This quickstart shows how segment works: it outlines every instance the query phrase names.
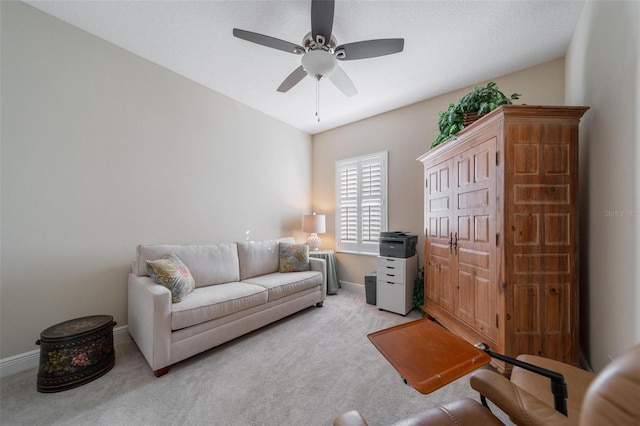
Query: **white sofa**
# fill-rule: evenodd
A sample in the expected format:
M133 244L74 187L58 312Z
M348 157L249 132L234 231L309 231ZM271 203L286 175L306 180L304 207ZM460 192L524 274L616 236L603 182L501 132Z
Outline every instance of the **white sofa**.
M128 330L157 377L168 372L170 365L216 346L311 306L322 306L326 293L326 265L323 259L309 258L311 271L279 273L279 242L294 243L293 237L274 240L207 245L141 245L137 247L137 253L128 282ZM179 303L172 303L172 296L169 289L154 282L147 272L146 261L158 259L173 251L189 270L195 281L195 289Z

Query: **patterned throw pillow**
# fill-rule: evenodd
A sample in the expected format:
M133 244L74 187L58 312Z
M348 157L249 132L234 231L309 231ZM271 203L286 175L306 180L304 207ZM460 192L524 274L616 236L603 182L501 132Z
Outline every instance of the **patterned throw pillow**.
M193 291L195 287L195 281L188 269L180 259L174 253L170 253L159 260L149 260L146 262L149 275L155 282L164 286L170 290L172 295L172 302L177 303L182 302L183 298Z
M310 270L309 255L309 247L307 243L301 244L294 244L279 242L279 272L295 272L308 271Z

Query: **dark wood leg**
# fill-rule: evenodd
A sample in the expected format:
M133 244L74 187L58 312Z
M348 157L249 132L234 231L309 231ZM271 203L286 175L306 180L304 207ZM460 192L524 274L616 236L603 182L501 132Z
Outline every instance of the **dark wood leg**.
M156 377L160 377L168 373L170 367L168 366L154 371L154 373Z
M322 307L323 305L323 301L316 303L316 307Z

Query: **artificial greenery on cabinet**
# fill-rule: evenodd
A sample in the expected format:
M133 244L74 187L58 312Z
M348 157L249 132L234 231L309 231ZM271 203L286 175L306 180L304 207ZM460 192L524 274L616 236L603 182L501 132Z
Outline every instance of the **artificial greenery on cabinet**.
M457 133L476 119L504 104L512 104L512 100L517 100L522 95L514 93L508 97L501 92L495 82L489 82L486 87L477 86L470 92L460 99L457 104L450 103L446 111L439 111L438 124L439 133L434 139L431 146L433 148L450 139L454 138Z

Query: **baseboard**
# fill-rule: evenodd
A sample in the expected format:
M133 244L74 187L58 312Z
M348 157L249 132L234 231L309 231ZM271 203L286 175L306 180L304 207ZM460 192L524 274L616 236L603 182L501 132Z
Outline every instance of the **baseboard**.
M37 369L39 364L40 352L39 348L31 351L20 354L2 359L0 359L0 379L16 374L20 372L32 369ZM128 336L128 326L114 327L114 341L126 335Z
M343 289L349 291L357 292L360 293L365 294L365 286L362 284L353 283L344 281L340 281L341 287Z
M581 349L579 352L579 362L583 369L592 373L594 373L594 371L587 359L585 354Z

